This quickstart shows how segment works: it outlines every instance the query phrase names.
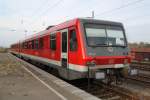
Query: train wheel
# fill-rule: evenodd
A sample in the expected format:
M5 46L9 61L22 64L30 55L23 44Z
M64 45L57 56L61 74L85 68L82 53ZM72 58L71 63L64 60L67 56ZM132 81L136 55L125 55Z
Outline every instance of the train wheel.
M114 80L116 80L116 84L119 85L121 85L123 82L123 77L122 72L121 74L122 69L119 69L115 70L115 75L116 79Z
M106 77L105 82L107 85L111 85L113 81L112 75L111 74L107 74Z

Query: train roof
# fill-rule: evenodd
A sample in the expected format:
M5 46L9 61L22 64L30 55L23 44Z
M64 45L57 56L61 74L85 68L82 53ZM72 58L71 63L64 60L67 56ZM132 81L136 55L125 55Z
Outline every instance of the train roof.
M80 23L91 23L98 24L111 25L122 26L123 24L119 22L111 21L106 20L108 21L104 20L102 20L89 18L80 18L78 19L82 22Z
M29 41L33 39L34 38L38 38L51 33L52 32L54 32L65 28L68 27L75 25L80 21L80 22L84 24L85 23L92 23L101 24L112 25L123 26L122 23L118 22L111 21L101 20L89 18L77 18L70 20L54 26L52 27L37 33L27 37L24 39L18 42L20 42Z

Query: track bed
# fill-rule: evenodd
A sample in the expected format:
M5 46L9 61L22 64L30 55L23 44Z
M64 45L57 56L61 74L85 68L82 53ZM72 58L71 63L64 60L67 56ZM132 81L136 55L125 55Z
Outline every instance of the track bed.
M149 100L150 98L150 88L145 89L145 86L140 84L140 85L135 82L127 80L128 79L123 80L123 84L121 85L109 85L109 86L105 84L100 81L94 80L91 84L89 88L88 85L87 79L81 79L79 80L70 81L64 80L67 82L87 92L103 100L141 100L142 97L142 100ZM60 78L57 73L57 71L53 70L47 68L47 66L42 65L42 69ZM41 63L40 65L36 63L32 62L32 64L36 65L36 66L41 68ZM140 91L143 90L142 92Z

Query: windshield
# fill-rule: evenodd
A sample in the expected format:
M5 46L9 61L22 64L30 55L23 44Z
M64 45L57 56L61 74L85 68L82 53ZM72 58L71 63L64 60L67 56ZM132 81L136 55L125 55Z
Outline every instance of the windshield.
M125 40L123 31L121 27L108 27L108 28L103 26L102 28L99 24L99 28L98 25L95 27L87 27L85 28L87 40L89 46L125 46Z

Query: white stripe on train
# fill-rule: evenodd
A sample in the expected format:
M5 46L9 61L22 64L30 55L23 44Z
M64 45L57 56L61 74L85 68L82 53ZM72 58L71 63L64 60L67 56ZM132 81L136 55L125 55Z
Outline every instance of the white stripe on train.
M47 63L50 63L56 65L61 66L61 61L54 60L41 57L31 55L22 53L17 53L19 52L10 51L16 54L20 54L20 55L28 57L32 59L33 59ZM87 66L74 64L69 63L68 65L70 66L68 68L75 71L83 72L87 72L88 69ZM112 64L110 65L97 65L93 68L97 69L101 69L102 67L102 69L107 68L120 68L124 67L124 64Z
M22 53L17 53L19 52L10 51L12 52L19 55L19 54L23 56L28 57L32 59L33 59L47 63L50 63L56 65L61 66L61 61L54 60L41 57L31 55ZM79 65L69 63L69 67L68 68L72 70L82 72L86 72L87 70L87 66Z

